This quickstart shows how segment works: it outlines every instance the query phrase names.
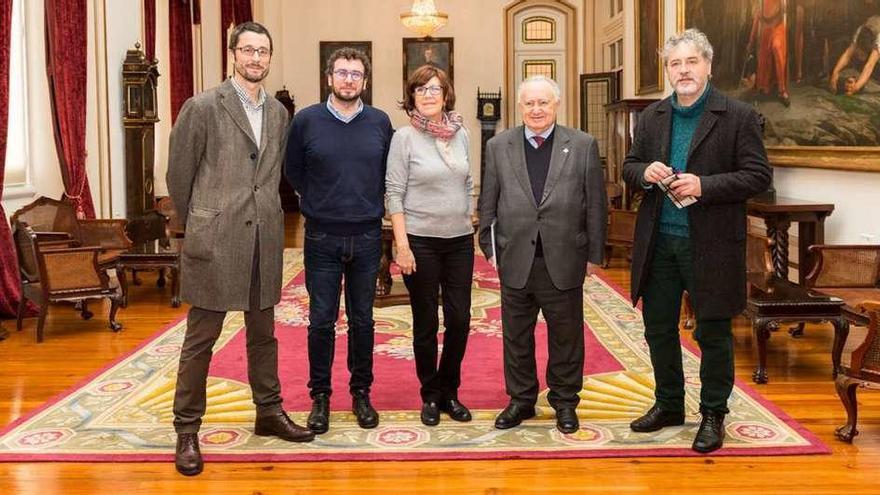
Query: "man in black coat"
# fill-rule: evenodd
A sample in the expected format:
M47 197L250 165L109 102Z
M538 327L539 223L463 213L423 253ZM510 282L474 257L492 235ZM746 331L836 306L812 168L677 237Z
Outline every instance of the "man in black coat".
M709 84L713 49L703 32L690 28L667 39L662 55L673 95L644 109L639 122L632 147L624 163L623 176L631 188L644 188L645 195L638 212L633 255L631 293L634 304L642 297L645 332L655 376L655 404L645 415L631 422L632 431L649 432L684 423L684 381L678 324L683 290L690 292L698 324L694 336L702 351L700 409L703 418L692 447L703 454L721 448L724 437L724 418L734 381L733 341L731 319L744 308L746 299L745 247L746 227L746 199L767 189L772 178L756 112L744 103L726 97ZM661 190L665 183L678 199L693 197L697 202L681 207Z

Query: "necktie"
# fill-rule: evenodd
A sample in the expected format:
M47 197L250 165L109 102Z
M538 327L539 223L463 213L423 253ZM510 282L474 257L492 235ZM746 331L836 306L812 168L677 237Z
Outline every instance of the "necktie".
M537 135L532 138L535 142L537 144L537 148L540 148L544 142L546 138L545 138L541 136Z

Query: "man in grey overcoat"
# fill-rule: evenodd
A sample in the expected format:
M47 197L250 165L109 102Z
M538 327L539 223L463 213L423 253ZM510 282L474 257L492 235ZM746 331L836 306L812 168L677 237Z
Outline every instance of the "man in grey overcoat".
M539 309L547 322L549 358L546 372L549 402L557 413L557 428L564 433L573 433L580 427L576 411L583 378L584 352L583 291L584 277L602 262L606 233L607 209L603 174L596 140L585 132L555 124L561 91L555 82L543 76L535 76L524 81L517 92L524 124L499 134L487 143L486 166L479 203L480 219L480 244L483 252L497 267L501 284L501 303L505 381L510 403L496 418L495 427L501 429L511 428L534 416L539 384L536 372L534 332Z
M234 61L234 75L219 86L192 97L185 103L171 132L167 181L168 191L185 226L185 239L181 255L181 289L183 299L192 305L188 314L186 334L181 351L173 411L177 442L175 466L183 475L197 475L203 468L197 435L206 407L206 383L213 347L220 334L227 311L244 311L249 379L256 408L255 434L297 442L313 440L315 434L295 424L284 412L277 370L277 341L274 335L274 305L280 301L284 221L278 189L284 148L284 137L288 116L283 104L267 96L261 84L268 72L272 51L272 40L266 28L250 21L234 28L228 46Z

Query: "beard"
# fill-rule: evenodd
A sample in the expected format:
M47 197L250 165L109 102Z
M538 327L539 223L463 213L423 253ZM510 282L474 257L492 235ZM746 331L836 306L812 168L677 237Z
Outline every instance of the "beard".
M354 93L351 96L342 94L335 86L331 86L331 90L335 99L339 101L347 103L357 101L360 97L363 91L363 85L359 88L353 89Z
M235 70L242 78L250 82L254 83L258 83L265 79L269 72L269 68L267 67L257 76L250 75L247 70L247 67L237 63L234 64Z

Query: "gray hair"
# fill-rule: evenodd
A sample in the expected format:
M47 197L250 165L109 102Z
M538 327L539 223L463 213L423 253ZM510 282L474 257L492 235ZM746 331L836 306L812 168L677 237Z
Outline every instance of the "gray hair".
M554 94L556 102L561 101L561 89L557 82L547 76L541 75L533 75L522 81L519 86L517 92L517 102L521 101L522 94L525 86L528 84L538 82L545 82L550 86Z
M664 66L667 63L670 52L682 43L690 44L700 52L704 59L711 63L713 58L714 50L706 35L698 29L690 28L686 30L675 34L667 39L661 51L661 55Z

